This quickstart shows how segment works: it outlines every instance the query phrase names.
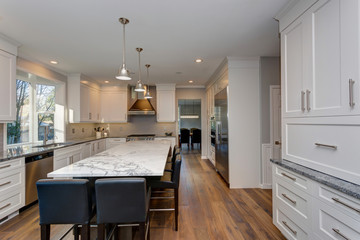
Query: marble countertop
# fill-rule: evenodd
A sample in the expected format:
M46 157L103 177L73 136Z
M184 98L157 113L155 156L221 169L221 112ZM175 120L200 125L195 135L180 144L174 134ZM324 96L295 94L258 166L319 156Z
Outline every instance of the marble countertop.
M167 158L171 144L170 141L132 141L130 142L123 143L116 147L111 148L103 152L52 172L48 173L48 177L62 178L63 177L115 177L138 176L162 176L164 171Z
M335 177L303 166L286 160L275 160L271 159L270 161L273 163L290 170L301 175L320 183L335 189L346 194L358 199L360 199L360 185L355 184Z

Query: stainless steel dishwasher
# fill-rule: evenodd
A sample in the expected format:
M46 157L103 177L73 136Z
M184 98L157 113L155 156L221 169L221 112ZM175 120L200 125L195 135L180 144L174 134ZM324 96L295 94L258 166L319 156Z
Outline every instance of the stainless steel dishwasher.
M36 182L40 179L46 179L49 172L53 171L53 152L48 152L46 153L37 154L35 155L26 157L25 160L26 175L25 188L25 205L29 205L38 199L37 196Z

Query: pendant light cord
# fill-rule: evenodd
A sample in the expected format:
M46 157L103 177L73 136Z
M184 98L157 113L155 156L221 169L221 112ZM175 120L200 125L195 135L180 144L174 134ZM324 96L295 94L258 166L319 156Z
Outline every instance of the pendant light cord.
M125 66L125 25L127 24L123 24L123 66Z
M137 81L141 82L141 71L140 58L140 51L138 52L139 56L139 80Z

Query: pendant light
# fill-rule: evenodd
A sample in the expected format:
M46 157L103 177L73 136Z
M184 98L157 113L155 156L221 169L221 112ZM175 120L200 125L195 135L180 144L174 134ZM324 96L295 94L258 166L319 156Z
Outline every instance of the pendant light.
M125 25L129 23L129 20L125 18L119 18L119 21L122 25L123 23L123 61L122 65L119 69L119 71L116 77L116 79L123 80L131 80L131 78L127 69L126 70L125 57Z
M139 92L145 92L145 90L144 86L141 81L141 72L140 57L140 52L144 49L140 48L136 48L137 53L138 51L139 61L139 80L138 80L134 91Z
M144 97L146 99L150 99L153 97L150 95L149 80L149 68L151 65L149 64L144 65L146 66L147 70L147 79L146 83L147 81L146 93Z

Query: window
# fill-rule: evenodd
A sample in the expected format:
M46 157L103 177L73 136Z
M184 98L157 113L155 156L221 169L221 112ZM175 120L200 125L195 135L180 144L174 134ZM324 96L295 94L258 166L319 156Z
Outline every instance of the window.
M12 123L7 123L7 145L32 143L44 140L45 132L45 126L49 126L48 140L53 141L55 138L55 129L56 103L57 83L53 81L45 79L35 75L18 70L17 73L17 79L16 84L17 92L16 96L17 100L16 107L16 120Z

